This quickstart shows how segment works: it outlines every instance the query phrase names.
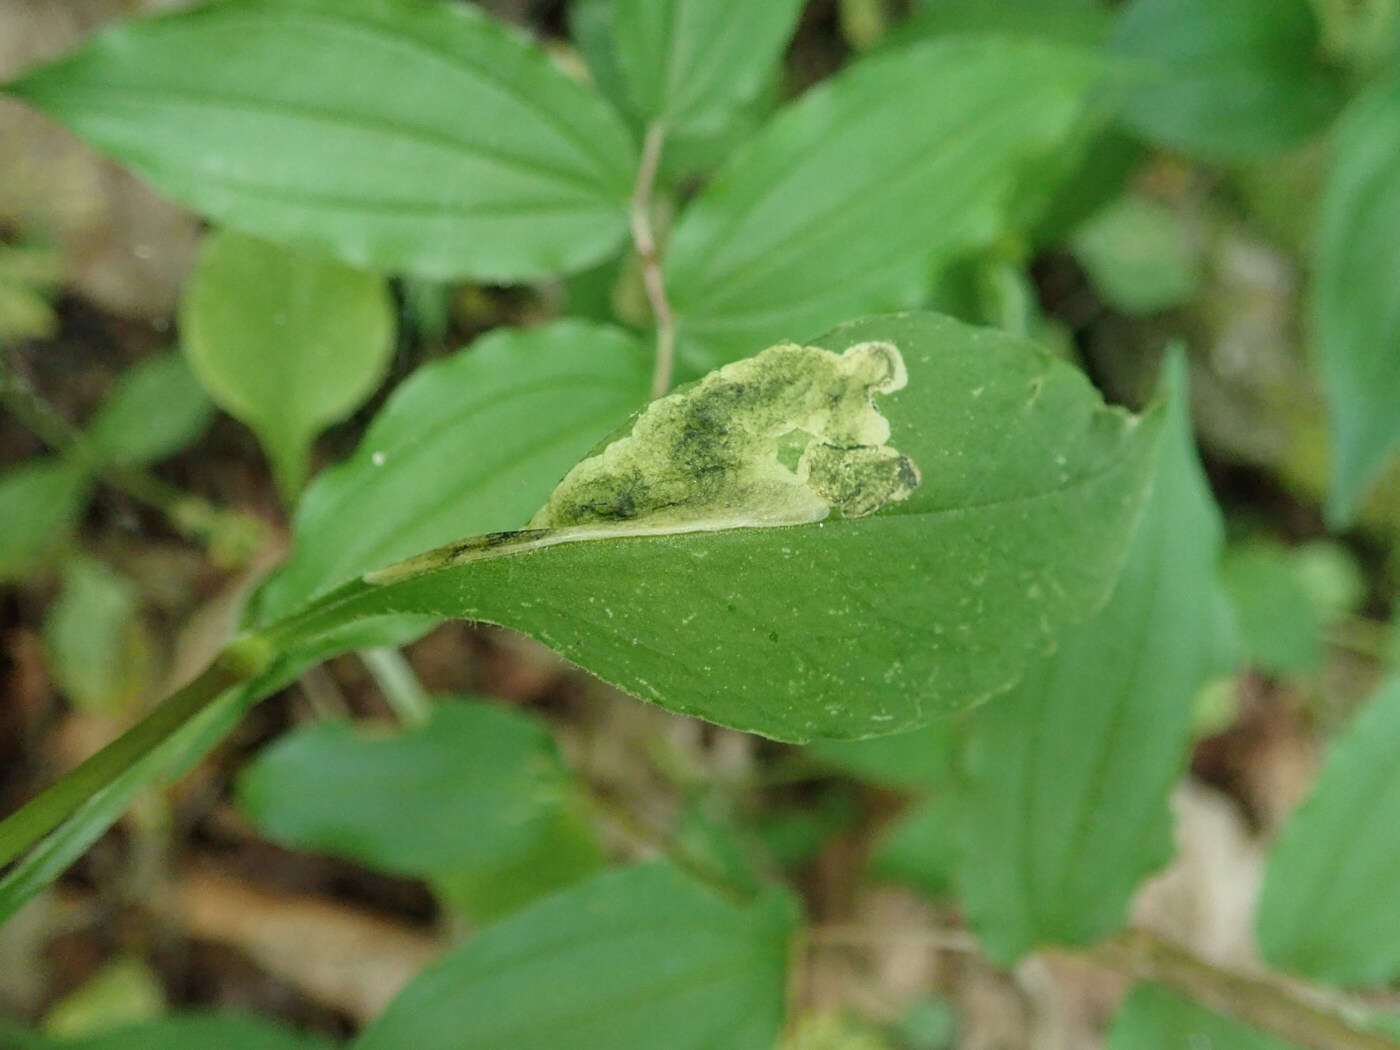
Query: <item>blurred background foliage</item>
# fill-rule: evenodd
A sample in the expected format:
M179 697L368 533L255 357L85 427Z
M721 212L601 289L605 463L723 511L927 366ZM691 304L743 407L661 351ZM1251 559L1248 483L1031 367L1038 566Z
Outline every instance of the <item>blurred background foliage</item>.
M1234 652L1186 671L1195 700L1173 731L1189 741L1189 773L1174 791L1176 859L1135 895L1132 917L1229 966L1254 964L1253 911L1268 844L1315 781L1323 752L1400 656L1393 618L1400 563L1400 217L1400 0L810 0L779 66L722 121L691 98L643 99L677 116L663 163L670 190L656 203L663 234L698 186L782 104L849 63L941 36L1026 38L1107 55L1114 71L1073 133L1020 180L1006 217L972 216L934 272L910 276L924 305L1036 340L1082 367L1111 400L1141 407L1153 394L1170 344L1183 343L1181 449L1199 443L1209 492L1183 467L1172 483L1180 570L1215 585L1211 497L1223 512L1219 615L1200 608L1197 631ZM119 1046L103 1033L181 1007L238 1006L335 1038L364 1026L443 944L621 859L649 858L664 841L721 882L751 886L780 871L798 888L812 924L797 972L792 1050L1097 1047L1124 986L1120 979L1051 954L1002 968L973 950L957 919L977 915L979 888L955 858L953 807L996 823L1004 785L949 784L954 752L994 730L955 723L869 743L786 747L641 706L509 632L449 623L406 647L336 658L265 703L206 763L141 803L57 884L0 931L0 1014L33 1021L45 1036L13 1032L14 1045ZM288 511L309 477L349 456L397 381L492 329L570 317L650 325L641 264L629 253L565 277L500 283L373 275L222 230L203 238L200 220L17 100L0 97L0 319L5 410L0 416L0 621L5 657L0 723L0 811L7 812L123 727L219 648L252 588L289 549ZM606 0L488 0L482 6L540 36L561 68L621 101L647 70L608 68ZM0 0L0 79L38 67L114 18L194 5L136 0ZM1131 997L1106 1045L1141 1050L1193 1009L1149 988ZM1011 961L1044 931L997 914L980 925L992 957ZM1267 946L1271 959L1325 980L1340 972L1280 934ZM278 1047L284 1035L250 1020L199 1044ZM1270 1045L1204 1021L1218 1047ZM1002 719L1055 696L1005 697ZM344 813L326 783L369 800ZM1120 644L1096 632L1075 645Z

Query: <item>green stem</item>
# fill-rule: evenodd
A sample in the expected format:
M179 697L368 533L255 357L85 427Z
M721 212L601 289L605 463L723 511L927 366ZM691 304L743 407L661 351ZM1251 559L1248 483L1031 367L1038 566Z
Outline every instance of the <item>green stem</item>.
M264 638L250 634L230 644L201 674L170 696L134 726L0 823L0 866L10 863L68 818L90 798L137 761L142 759L230 688L254 678L269 665L274 654Z
M397 648L382 647L362 650L359 654L397 718L406 725L416 726L425 724L431 716L432 708L430 699L407 660Z

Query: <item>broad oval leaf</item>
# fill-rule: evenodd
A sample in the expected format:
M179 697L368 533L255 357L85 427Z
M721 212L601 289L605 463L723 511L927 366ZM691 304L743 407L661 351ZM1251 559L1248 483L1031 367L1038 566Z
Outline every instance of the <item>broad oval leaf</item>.
M556 70L543 49L470 5L428 0L226 0L163 17L128 21L94 38L85 48L10 85L7 90L52 115L100 150L127 164L177 200L224 225L332 255L355 266L439 276L518 281L581 268L615 250L624 236L636 150L624 126L595 93Z
M985 38L923 42L865 59L813 89L779 115L721 171L682 216L668 246L666 278L689 365L701 372L782 338L805 339L851 316L918 304L926 289L930 264L995 229L998 213L1027 161L1048 151L1069 133L1099 66L1082 53L1032 42Z
M164 353L142 362L121 375L87 426L87 437L102 460L121 466L140 466L166 458L191 444L209 425L215 410L184 357L177 353Z
M292 499L305 481L312 440L323 427L348 415L376 388L388 365L395 329L394 310L383 278L330 261L308 257L232 231L221 231L207 238L180 306L182 347L205 389L221 407L254 430L271 458L278 485L285 498Z
M1111 35L1111 48L1124 57L1143 60L1139 78L1125 83L1120 106L1121 117L1136 130L1155 141L1210 159L1243 160L1295 146L1316 132L1336 113L1343 93L1337 77L1318 62L1320 46L1317 19L1309 0L1133 0L1121 13Z
M353 1045L354 1050L398 1050L409 1046L448 1050L552 1050L565 1045L575 1050L647 1050L664 1045L670 1050L771 1050L783 1021L788 944L795 925L794 903L776 890L747 905L725 900L667 864L658 863L604 874L476 933L466 944L416 978Z
M1268 862L1258 913L1258 935L1262 951L1271 964L1330 984L1379 985L1400 976L1400 844L1392 830L1400 825L1400 768L1395 759L1395 741L1400 738L1400 677L1385 684L1332 747L1314 791L1286 824Z
M760 4L745 0L614 0L611 22L616 66L634 107L645 119L661 121L668 131L699 133L718 130L733 112L758 98L794 29L805 0L766 0Z
M1217 575L1224 530L1194 449L1184 387L1184 361L1174 360L1173 404L1151 495L1114 593L1100 614L1063 635L1056 653L1031 665L1017 688L969 718L956 800L947 811L957 814L958 842L955 883L970 922L991 957L1008 963L1036 945L1091 943L1122 924L1138 880L1170 859L1172 844L1168 795L1186 760L1195 693L1208 677L1228 667L1229 608Z
M418 727L372 729L338 722L316 724L286 734L262 752L237 781L240 807L271 839L293 848L322 852L358 860L378 869L413 876L451 875L503 864L528 853L576 808L575 788L547 729L523 714L480 702L451 701L434 704L430 719ZM601 859L595 846L593 867Z
M896 447L916 462L925 482L907 499L876 513L794 526L615 536L600 526L588 541L533 543L531 532L468 541L343 588L269 631L278 639L303 639L362 616L409 612L483 620L523 630L603 678L669 709L783 739L869 736L902 731L1006 690L1019 678L1026 661L1105 600L1120 567L1152 468L1159 421L1107 408L1081 374L1030 343L926 313L863 320L836 330L819 342L833 352L883 339L899 347L908 370L908 388L880 400Z
M293 554L260 592L255 609L262 623L287 614L314 597L366 571L464 536L521 527L571 465L646 402L651 364L639 342L619 328L564 319L527 330L500 330L487 334L460 353L421 368L395 389L350 460L319 475L300 499L295 520Z
M1400 440L1400 282L1395 277L1400 271L1400 80L1399 76L1370 90L1352 103L1341 124L1322 200L1318 229L1318 247L1312 293L1314 328L1325 383L1333 445L1333 462L1328 515L1338 525L1351 521L1369 485Z

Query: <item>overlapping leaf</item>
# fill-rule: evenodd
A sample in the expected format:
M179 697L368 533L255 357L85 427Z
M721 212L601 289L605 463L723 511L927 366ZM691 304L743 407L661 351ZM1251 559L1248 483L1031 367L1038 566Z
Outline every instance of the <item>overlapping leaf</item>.
M564 1044L577 1050L648 1050L662 1044L673 1050L771 1050L782 1025L788 942L795 922L793 901L773 890L751 903L739 904L723 899L667 864L652 864L595 877L475 934L466 944L416 978L353 1045L355 1050L395 1050L412 1045L445 1050L552 1050Z
M928 266L996 228L1000 209L1023 166L1064 139L1080 113L1082 97L1098 71L1097 61L1071 49L981 37L923 42L868 58L818 86L776 116L717 176L683 214L668 247L666 280L679 319L683 350L692 367L701 372L783 338L804 339L853 316L917 304L927 285Z
M488 556L417 572L387 583L353 582L271 631L276 638L303 639L363 616L408 612L497 622L529 633L605 679L675 711L785 739L870 736L911 728L1005 690L1019 678L1025 662L1106 598L1121 565L1155 454L1157 415L1144 421L1105 407L1080 373L1028 343L924 313L853 322L818 341L836 352L869 340L890 340L902 350L910 378L907 390L881 399L897 448L915 460L926 480L910 499L870 515L799 526L590 539L513 553L509 543Z
M428 0L226 0L185 12L123 23L95 37L85 48L10 85L7 90L44 110L184 204L232 228L328 253L360 267L501 280L537 277L583 267L618 247L626 231L626 203L635 166L635 148L624 126L595 93L556 70L544 50L470 5Z
M1055 655L1031 664L1018 688L970 718L956 805L959 842L956 881L961 901L989 954L1009 961L1039 943L1087 943L1112 931L1123 919L1136 883L1171 855L1168 791L1185 763L1194 693L1207 677L1224 667L1222 641L1229 625L1216 570L1223 529L1194 451L1184 392L1184 363L1179 361L1173 410L1150 499L1113 597L1098 616L1065 634Z
M1328 511L1335 523L1349 522L1379 469L1400 439L1400 282L1394 278L1400 270L1400 78L1392 78L1353 101L1341 124L1321 206L1312 308L1317 345L1328 397L1333 461Z

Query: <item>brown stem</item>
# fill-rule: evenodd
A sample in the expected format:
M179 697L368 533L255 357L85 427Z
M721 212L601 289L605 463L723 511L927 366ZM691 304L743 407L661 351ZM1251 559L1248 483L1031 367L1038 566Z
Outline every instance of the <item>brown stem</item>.
M1331 1005L1308 1001L1306 993L1278 977L1246 975L1220 968L1145 930L1131 930L1089 952L1091 958L1105 966L1141 980L1154 981L1224 1015L1231 1016L1307 1050L1400 1050L1400 1043L1366 1029Z
M644 285L657 329L657 341L651 393L652 399L664 396L670 388L673 376L676 334L675 317L666 293L661 257L652 223L652 210L654 190L666 134L664 122L651 123L646 132L634 190L630 206L630 219L634 245L641 262Z

